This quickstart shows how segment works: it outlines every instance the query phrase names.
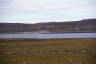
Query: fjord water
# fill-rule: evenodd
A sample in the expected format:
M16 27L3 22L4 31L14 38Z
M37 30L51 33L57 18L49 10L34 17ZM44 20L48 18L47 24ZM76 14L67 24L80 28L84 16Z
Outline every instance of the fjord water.
M21 34L0 34L0 38L96 38L96 33L66 33L52 34L36 34L30 33L32 34L28 33L30 34L25 34L19 33Z

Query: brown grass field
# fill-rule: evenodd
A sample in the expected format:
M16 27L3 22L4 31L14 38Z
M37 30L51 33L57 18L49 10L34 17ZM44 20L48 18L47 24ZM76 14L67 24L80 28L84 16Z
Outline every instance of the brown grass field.
M96 38L72 38L66 39L68 38L62 39L25 39L19 38L21 39L0 39L0 64L96 64Z

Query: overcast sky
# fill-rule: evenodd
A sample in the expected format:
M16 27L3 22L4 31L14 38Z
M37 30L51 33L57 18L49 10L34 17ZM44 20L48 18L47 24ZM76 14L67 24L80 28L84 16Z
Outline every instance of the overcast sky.
M53 21L70 21L79 20L83 19L96 18L96 0L0 0L0 22L6 22L19 23L17 22L24 23L32 23Z

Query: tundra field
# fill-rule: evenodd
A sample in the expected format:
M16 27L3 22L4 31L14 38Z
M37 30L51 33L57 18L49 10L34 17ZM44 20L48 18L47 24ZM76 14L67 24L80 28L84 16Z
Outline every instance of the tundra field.
M96 38L73 38L57 39L26 39L28 38L22 39L23 38L16 39L12 39L8 38L10 39L0 39L0 64L96 64Z

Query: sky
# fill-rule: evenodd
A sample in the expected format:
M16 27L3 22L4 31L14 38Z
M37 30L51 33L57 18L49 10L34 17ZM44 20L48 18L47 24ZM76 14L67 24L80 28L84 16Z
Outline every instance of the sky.
M96 0L0 0L0 23L4 22L15 23L33 23L48 22L57 21L55 22L68 21L75 21L79 20L84 19L96 18Z

